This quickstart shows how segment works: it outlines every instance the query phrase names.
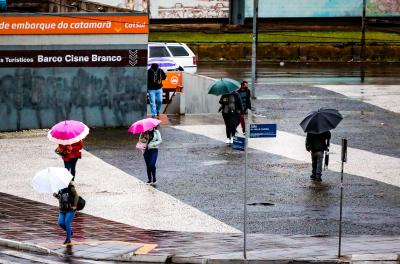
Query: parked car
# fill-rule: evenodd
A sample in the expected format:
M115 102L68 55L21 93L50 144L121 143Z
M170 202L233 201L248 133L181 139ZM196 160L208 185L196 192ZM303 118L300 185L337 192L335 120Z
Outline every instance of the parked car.
M171 59L176 62L178 66L182 67L185 72L192 73L197 73L197 57L193 52L186 44L182 43L148 43L148 59L153 58L167 57Z

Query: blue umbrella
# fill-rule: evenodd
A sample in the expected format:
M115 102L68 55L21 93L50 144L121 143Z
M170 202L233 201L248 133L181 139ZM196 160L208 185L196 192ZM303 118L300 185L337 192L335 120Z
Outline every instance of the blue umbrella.
M160 58L152 58L148 59L148 63L147 65L149 69L153 63L158 64L160 68L161 68L164 70L174 69L178 68L178 66L176 62L171 59L162 57L158 57Z

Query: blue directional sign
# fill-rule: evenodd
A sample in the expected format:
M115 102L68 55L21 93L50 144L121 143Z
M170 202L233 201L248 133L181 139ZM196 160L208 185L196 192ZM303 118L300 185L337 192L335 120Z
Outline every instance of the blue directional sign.
M237 136L233 137L233 141L232 148L238 150L244 151L245 149L245 138L243 137L235 137Z
M5 0L0 0L0 10L6 10L7 5L7 1Z
M272 137L276 137L277 129L277 124L250 124L250 138L255 138Z

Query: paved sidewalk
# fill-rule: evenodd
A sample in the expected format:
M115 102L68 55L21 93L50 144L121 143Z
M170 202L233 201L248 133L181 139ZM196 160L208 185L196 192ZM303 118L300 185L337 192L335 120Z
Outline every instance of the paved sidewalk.
M242 260L242 234L177 232L169 231L146 230L78 212L73 224L74 234L72 246L66 246L61 244L64 239L64 233L57 225L57 207L25 199L0 192L0 206L2 210L0 214L0 238L35 244L52 250L59 253L79 257L95 259L112 259L130 253L147 257L152 260L164 261L168 259L173 262L193 262L200 259L225 260ZM337 260L337 237L288 236L260 234L248 236L248 260L299 260L316 261ZM353 254L362 255L366 254L363 258L372 259L377 258L376 254L380 254L379 259L389 258L393 260L399 256L395 255L400 251L400 237L367 236L353 237L345 236L343 240L343 247L342 252L346 257L341 260L349 260Z

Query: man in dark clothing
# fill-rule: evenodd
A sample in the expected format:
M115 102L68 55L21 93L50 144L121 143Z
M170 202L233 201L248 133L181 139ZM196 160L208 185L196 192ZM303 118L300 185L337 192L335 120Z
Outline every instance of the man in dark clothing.
M310 178L313 180L317 181L321 181L323 156L324 156L324 151L328 150L329 146L329 142L331 137L331 132L327 131L320 134L317 134L307 133L306 142L306 150L310 152L311 152L312 162L312 174Z
M235 91L229 94L222 95L219 101L221 105L219 111L222 111L222 115L225 123L226 128L226 132L227 138L225 144L233 144L233 136L235 135L237 126L239 122L240 114L243 110L241 101L238 93Z
M151 116L154 118L157 114L157 118L159 115L161 109L162 103L162 80L166 80L166 75L164 71L160 68L158 64L154 63L153 63L148 71L148 92L150 104Z
M251 96L250 91L248 88L248 83L247 81L243 81L241 82L241 86L237 91L241 100L243 110L240 114L240 122L243 134L245 134L245 115L247 114L247 110L250 109L251 109Z

